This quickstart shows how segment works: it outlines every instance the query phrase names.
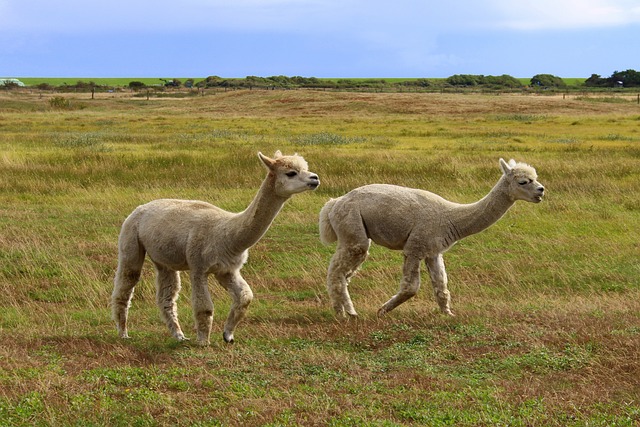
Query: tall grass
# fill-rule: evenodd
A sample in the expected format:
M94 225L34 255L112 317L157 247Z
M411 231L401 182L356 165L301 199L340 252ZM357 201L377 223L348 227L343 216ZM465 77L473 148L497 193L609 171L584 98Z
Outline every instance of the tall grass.
M261 93L246 91L188 100L74 99L75 109L51 109L45 99L11 96L11 108L0 108L0 199L0 425L474 425L636 425L640 420L639 392L640 302L638 231L640 224L640 116L635 105L594 103L551 97L397 94ZM132 340L119 341L109 316L108 302L116 263L117 236L122 222L135 206L160 197L203 199L234 212L246 208L265 175L256 152L273 153L276 149L303 154L323 183L317 191L291 198L264 238L252 249L243 273L257 296L244 323L239 326L234 347L214 338L209 349L173 341L161 323L155 301L152 267L148 265L136 290L130 315ZM366 183L383 182L429 189L457 202L471 202L485 195L499 177L498 157L531 162L550 193L543 204L517 203L501 221L482 233L462 241L445 255L456 317L448 320L437 312L426 273L421 294L384 318L375 317L376 309L397 290L403 255L375 246L349 288L361 318L344 323L333 319L323 279L333 248L320 245L317 235L317 212L327 200ZM220 331L231 301L220 286L210 283L216 309L213 332ZM192 330L189 275L184 274L179 311L186 332Z

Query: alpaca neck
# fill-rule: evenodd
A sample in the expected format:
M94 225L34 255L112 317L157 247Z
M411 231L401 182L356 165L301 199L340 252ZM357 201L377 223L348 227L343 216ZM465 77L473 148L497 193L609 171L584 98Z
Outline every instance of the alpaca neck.
M475 203L459 205L451 212L450 221L452 228L452 234L456 241L468 236L484 230L500 219L508 210L512 206L514 202L509 196L505 188L506 182L501 179L485 197Z
M269 174L262 184L256 196L247 208L242 212L236 215L232 220L233 225L229 237L229 244L233 252L242 252L257 243L266 232L288 198L276 195L274 188L275 177Z

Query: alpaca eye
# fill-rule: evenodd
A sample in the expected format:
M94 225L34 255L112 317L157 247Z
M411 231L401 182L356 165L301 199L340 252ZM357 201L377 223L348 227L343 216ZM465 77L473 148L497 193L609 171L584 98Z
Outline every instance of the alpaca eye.
M288 177L295 177L297 174L298 173L294 171L291 171L284 174Z

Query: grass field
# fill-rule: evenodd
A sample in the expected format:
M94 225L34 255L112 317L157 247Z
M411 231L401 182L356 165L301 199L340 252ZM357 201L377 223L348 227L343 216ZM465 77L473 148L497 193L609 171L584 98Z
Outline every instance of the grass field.
M63 103L35 93L0 93L0 291L0 426L66 425L323 426L637 426L640 422L640 109L635 98L500 95L370 94L301 91L238 91L185 99L136 99L115 94L66 94ZM265 175L256 153L277 151L301 153L323 182L317 191L292 198L251 253L243 274L256 296L246 319L235 332L236 344L226 345L221 337L230 299L212 279L210 285L216 308L211 347L173 341L161 320L155 302L153 269L147 264L130 309L130 341L118 339L108 306L117 254L117 237L122 220L138 205L160 197L203 199L235 212L246 208ZM499 157L533 164L549 193L542 204L517 203L496 225L459 243L445 255L455 318L439 315L426 273L418 296L381 319L375 312L398 288L402 255L376 246L349 288L361 318L345 322L333 317L324 287L326 268L334 247L321 246L316 228L318 211L327 200L366 183L381 182L424 188L461 203L481 199L500 177ZM179 310L184 331L193 339L189 278L184 274Z

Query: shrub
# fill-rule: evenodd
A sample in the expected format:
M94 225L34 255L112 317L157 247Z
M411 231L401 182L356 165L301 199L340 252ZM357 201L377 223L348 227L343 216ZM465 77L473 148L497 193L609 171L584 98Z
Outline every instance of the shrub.
M49 99L49 104L51 108L56 109L71 109L71 104L69 100L63 97L59 96L55 96L55 97Z

